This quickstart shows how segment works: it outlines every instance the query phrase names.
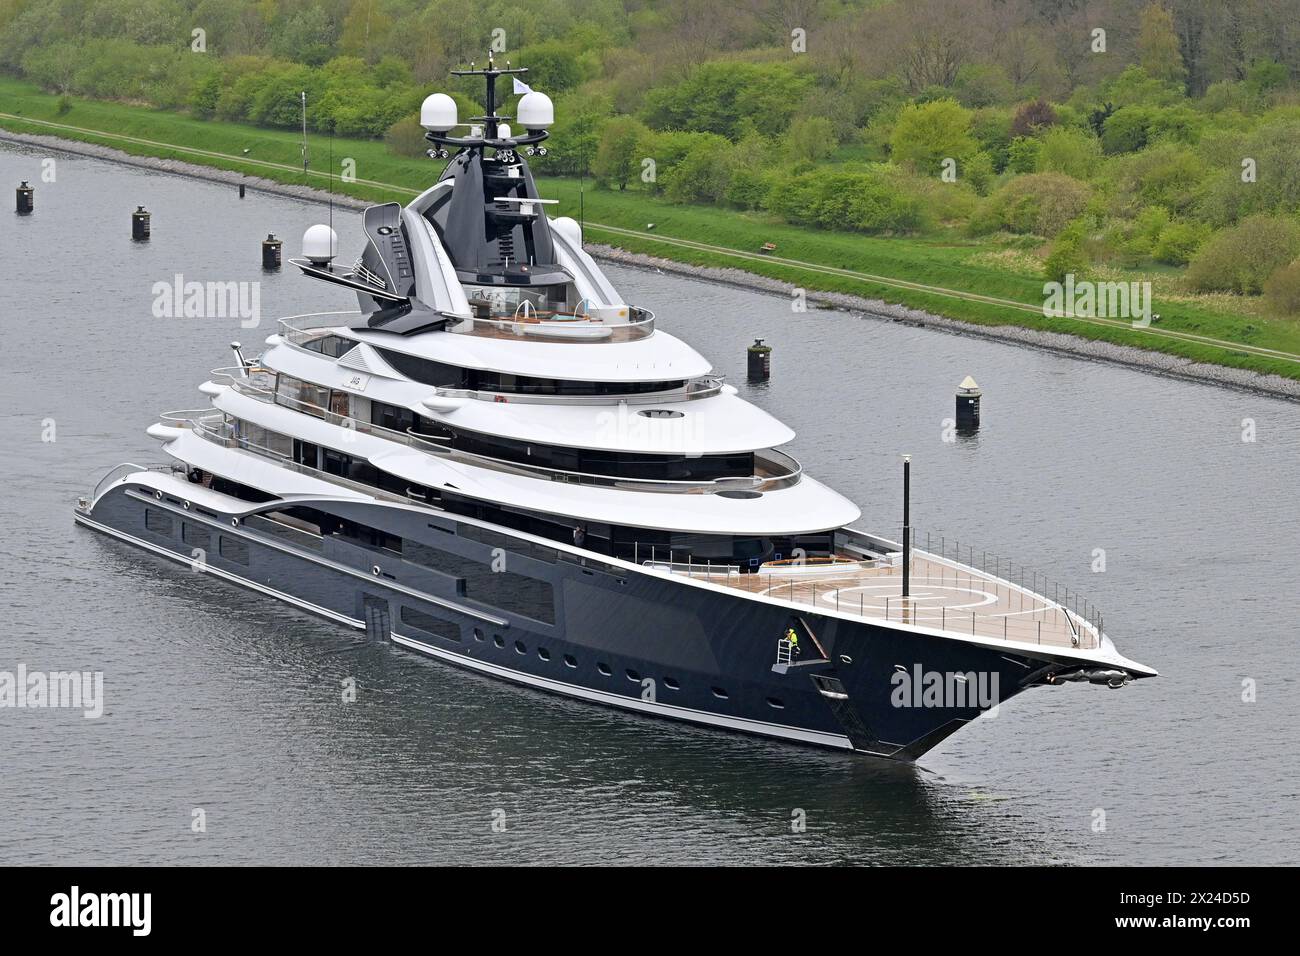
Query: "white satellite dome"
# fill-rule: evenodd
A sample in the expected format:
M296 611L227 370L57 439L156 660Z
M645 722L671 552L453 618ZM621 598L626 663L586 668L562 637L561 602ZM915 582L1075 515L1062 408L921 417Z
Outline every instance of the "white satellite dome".
M558 217L550 223L554 229L577 246L581 246L582 239L581 226L577 221L570 217Z
M509 139L512 135L511 127L505 123L500 123L498 126L498 132L497 134L499 139Z
M546 94L535 91L531 91L523 96L518 103L516 113L518 122L527 130L542 130L554 124L554 107L552 101Z
M420 123L422 127L431 132L446 132L458 125L458 112L455 100L447 94L435 93L427 97L422 104L420 114Z
M302 244L303 256L316 264L328 263L337 255L338 236L332 228L324 224L317 224L310 227L304 232Z

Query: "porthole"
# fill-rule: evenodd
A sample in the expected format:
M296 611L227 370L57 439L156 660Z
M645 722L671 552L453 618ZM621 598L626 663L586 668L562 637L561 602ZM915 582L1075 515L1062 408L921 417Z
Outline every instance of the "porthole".
M538 657L543 661L549 661L551 658L549 651L544 648L539 648L537 652Z
M607 677L612 676L612 671L605 663L598 663L597 668L600 674Z
M230 524L235 527L239 526L239 517L232 517L230 520Z
M473 636L476 641L481 642L485 641L485 636L483 632L480 628L476 627L473 630Z
M852 657L848 655L840 655L840 659L843 664L848 665L852 665L853 661Z
M628 680L639 683L641 680L639 673L631 669L627 669L625 672Z
M577 668L577 660L571 655L566 654L563 658L564 664L568 667L573 668Z
M163 500L163 493L159 490L155 492L155 496L157 500Z
M680 685L675 679L666 677L663 679L663 683L668 689L676 691L680 689Z
M519 640L514 643L514 648L519 655L527 655L527 648L525 644Z
M769 697L765 700L769 706L775 709L784 709L785 705L780 699Z
M185 500L182 504L183 509L188 511L191 507L191 501Z
M725 690L716 686L711 688L712 693L716 698L724 700L729 699L729 696Z
M381 574L381 568L377 565L373 565L371 570L373 575L378 576Z
M501 648L505 647L505 642L503 638L499 635L494 635L493 640L496 647Z

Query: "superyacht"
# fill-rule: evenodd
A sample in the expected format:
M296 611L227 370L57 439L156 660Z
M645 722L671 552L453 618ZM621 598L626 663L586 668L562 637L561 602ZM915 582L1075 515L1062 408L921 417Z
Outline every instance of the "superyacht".
M783 448L796 436L787 426L746 401L689 345L657 327L654 313L626 302L585 249L579 222L549 215L526 159L543 153L555 112L550 99L491 61L456 73L485 81L485 112L462 123L454 99L435 92L421 106L430 158L447 161L438 181L407 205L379 204L365 210L362 254L347 266L329 225L309 228L296 266L306 275L356 293L357 311L285 317L255 358L242 353L199 387L209 407L165 414L147 430L171 460L164 465L119 464L74 508L77 523L440 661L550 692L648 715L909 762L960 728L1023 690L1082 683L1116 688L1156 672L1118 653L1092 606L989 553L919 538L906 521L897 537L855 529L859 508L809 475ZM497 79L506 76L523 92L511 116L498 115Z

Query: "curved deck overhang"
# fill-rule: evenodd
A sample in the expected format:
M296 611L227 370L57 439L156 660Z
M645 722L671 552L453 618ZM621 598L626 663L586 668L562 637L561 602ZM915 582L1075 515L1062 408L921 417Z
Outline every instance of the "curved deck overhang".
M343 366L326 356L280 344L267 352L262 360L267 367L314 383L406 408L455 429L546 445L653 454L692 455L742 453L778 447L795 439L795 432L773 416L724 389L702 400L653 402L649 395L637 395L635 404L608 400L608 404L532 403L524 396L503 395L494 400L466 399L443 403L439 409L425 403L439 392L430 386L375 373L358 388L355 369ZM662 411L666 416L644 414Z
M286 408L261 402L227 389L213 398L215 408L263 427L344 452L418 485L455 493L505 506L557 515L583 521L696 533L752 535L799 534L829 530L850 524L862 514L855 504L808 476L788 486L741 497L689 490L667 495L633 489L556 481L461 461L320 420ZM249 463L212 457L213 452L256 458L254 453L217 444L189 429L164 444L170 454L184 460L196 441L211 448L197 450L206 457L197 466L242 481L273 494L281 493L275 470L291 474L273 460L258 463L273 470L241 471L242 477L226 473L226 464L250 469Z

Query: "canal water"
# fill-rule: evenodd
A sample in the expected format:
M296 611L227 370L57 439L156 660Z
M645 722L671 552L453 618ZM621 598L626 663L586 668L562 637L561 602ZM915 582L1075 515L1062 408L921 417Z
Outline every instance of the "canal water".
M476 676L360 636L238 587L195 574L73 525L71 506L113 464L163 459L144 431L161 411L206 405L196 388L212 367L230 365L232 339L254 354L279 315L352 308L356 299L285 271L262 274L259 242L274 231L293 255L304 228L329 217L325 206L217 185L95 160L0 144L0 187L35 182L35 215L0 212L0 298L6 317L0 381L0 581L0 671L102 670L105 715L91 720L72 710L0 709L0 863L869 863L1294 863L1299 860L1296 491L1300 486L1300 417L1296 404L1040 351L832 311L793 312L788 300L622 266L608 271L627 299L656 311L660 327L692 342L750 399L791 424L804 468L861 505L862 527L893 532L900 520L900 454L913 455L913 523L936 536L1011 558L1088 595L1122 652L1162 673L1118 691L1079 685L1028 692L948 740L916 766L901 766L630 716ZM260 282L261 321L154 317L155 284L183 280ZM979 436L948 441L956 385L969 374L985 389ZM744 385L745 348L758 336L774 347L770 385ZM361 230L358 213L333 211L347 257ZM139 203L152 213L152 240L132 243L129 218ZM356 703L341 700L346 680L357 686Z

